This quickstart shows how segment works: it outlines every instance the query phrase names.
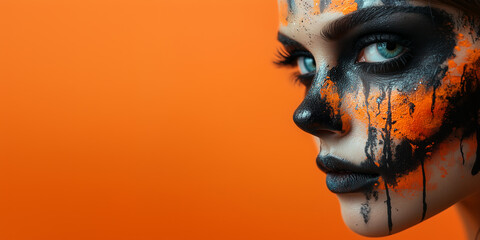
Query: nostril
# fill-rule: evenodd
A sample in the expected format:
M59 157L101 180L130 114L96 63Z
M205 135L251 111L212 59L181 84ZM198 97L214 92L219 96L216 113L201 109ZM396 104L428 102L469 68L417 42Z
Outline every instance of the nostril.
M317 130L315 134L313 135L320 136L327 136L331 135L340 134L340 132L328 130Z
M312 112L308 109L303 108L301 109L297 109L294 114L294 121L296 125L304 131L316 136L324 136L329 135L336 134L336 131L331 130L316 120L316 118Z

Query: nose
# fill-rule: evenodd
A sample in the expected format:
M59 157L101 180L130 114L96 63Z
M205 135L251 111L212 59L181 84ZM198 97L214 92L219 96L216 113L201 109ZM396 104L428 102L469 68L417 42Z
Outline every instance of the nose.
M349 121L342 122L342 119L349 119L347 118L342 118L343 113L340 111L341 101L333 101L329 100L329 97L334 98L334 96L329 96L328 93L337 94L337 99L340 99L338 93L333 93L330 91L322 91L322 88L328 87L324 84L312 84L312 87L308 91L304 99L294 113L293 118L296 125L301 129L306 132L319 137L330 134L345 135L349 128Z

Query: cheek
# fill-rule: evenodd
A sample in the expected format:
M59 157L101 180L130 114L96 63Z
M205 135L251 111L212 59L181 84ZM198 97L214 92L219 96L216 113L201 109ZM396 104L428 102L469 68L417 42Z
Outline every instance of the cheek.
M409 95L399 92L395 92L392 109L392 117L395 122L394 127L398 130L394 132L393 136L398 139L406 139L412 142L419 144L433 136L439 131L444 122L446 109L450 107L447 100L450 95L441 89L437 89L434 87L429 87L419 84L415 91ZM437 94L441 92L443 93L441 95Z
M392 126L391 137L393 141L405 139L410 142L419 143L433 136L439 131L445 120L445 114L448 108L452 108L448 100L454 95L455 91L451 86L444 85L440 88L436 89L419 84L414 93L406 94L395 89L389 90L388 87L372 89L368 94L361 93L356 96L349 96L349 98L354 98L356 103L352 114L354 119L362 122L371 128L375 128L379 131L387 127L387 119L390 114ZM422 78L417 81L422 83Z

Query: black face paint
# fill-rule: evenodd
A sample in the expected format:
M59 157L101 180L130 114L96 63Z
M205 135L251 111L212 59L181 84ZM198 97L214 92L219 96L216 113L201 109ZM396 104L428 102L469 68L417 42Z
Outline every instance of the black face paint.
M404 92L411 92L418 84L420 78L424 78L424 83L432 87L444 77L446 69L440 69L440 65L453 55L453 48L455 44L455 37L449 18L442 12L420 7L401 8L403 13L419 13L424 16L430 16L433 11L435 22L432 26L430 18L417 18L410 16L410 21L401 15L396 15L391 8L387 10L383 7L376 7L373 11L377 12L382 9L391 14L372 20L368 17L351 16L351 19L369 19L361 26L356 26L343 40L341 49L346 49L346 54L340 56L338 69L345 72L346 79L336 80L345 84L344 91L351 91L359 83L356 79L361 78L364 91L366 109L369 109L369 100L372 83L380 90L381 94L377 99L377 112L366 111L367 117L380 115L380 106L392 90ZM386 74L379 74L366 72L353 60L360 50L351 51L349 46L354 46L358 35L362 35L371 31L380 32L384 31L391 32L397 32L413 40L412 47L415 52L411 63L402 70ZM377 144L382 143L384 149L382 159L388 162L389 168L395 170L394 174L386 170L382 175L388 183L394 186L397 178L414 170L420 165L419 161L412 159L413 153L409 142L400 143L394 151L389 135L396 121L390 119L382 129L378 129L369 124L368 138L365 149L368 162L376 159L375 152ZM415 103L409 103L409 110L412 115L415 110ZM329 27L330 32L329 36L336 36L335 29ZM412 31L411 25L421 26L417 32ZM377 141L379 132L382 137L382 141ZM425 32L430 33L431 36L425 37ZM385 113L391 118L391 111ZM335 25L342 30L342 25ZM364 15L370 16L371 11ZM344 21L344 25L351 24ZM401 17L404 21L398 21ZM363 45L355 48L360 49ZM397 153L395 158L393 152ZM416 159L422 156L415 156Z
M476 131L477 148L476 153L476 159L474 163L474 165L471 172L472 175L477 175L480 171L480 136L480 127L477 126Z
M462 165L465 165L465 155L463 149L463 139L464 141L463 137L461 137L460 142L460 150L462 158Z
M392 122L391 98L391 92L392 90L390 86L387 90L388 92L388 101L387 118L385 124L384 132L382 132L382 138L384 143L383 154L381 157L380 169L381 167L384 173L385 172L389 173L392 162L393 163L391 138ZM386 203L387 203L388 224L390 234L392 231L392 226L393 228L391 213L391 201L388 186L389 181L385 178L385 186L387 199ZM392 177L392 174L387 174L386 177Z
M304 100L296 110L294 114L294 121L299 128L311 134L316 136L327 131L340 133L343 129L342 116L337 110L341 107L340 102L333 106L332 103L327 100L327 96L321 94L321 89L326 87L325 85L330 83L325 81L325 79L334 77L338 72L334 68L322 74L317 72L315 79Z
M355 0L355 1L357 4L358 9L364 8L366 6L364 6L366 1L364 0Z
M382 0L380 1L386 5L401 6L405 6L407 3L407 1L405 0Z
M470 69L464 68L462 76L462 91L452 98L453 106L460 106L454 109L450 114L451 118L446 125L459 128L463 126L463 134L460 140L461 145L460 148L464 164L465 160L463 152L463 147L462 140L476 134L477 147L476 152L476 158L473 166L471 172L472 175L477 175L480 171L480 129L478 115L480 108L480 91L477 86L480 81L478 77L480 73L478 72L480 65L480 60L477 60L474 67ZM473 92L469 93L473 88ZM462 98L465 94L466 96Z

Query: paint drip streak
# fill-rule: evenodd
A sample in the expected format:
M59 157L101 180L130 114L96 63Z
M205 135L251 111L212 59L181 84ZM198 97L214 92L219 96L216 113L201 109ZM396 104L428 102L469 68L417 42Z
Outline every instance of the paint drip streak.
M479 157L480 151L480 127L477 127L476 132L477 148L476 155L476 159L473 167L471 173L473 175L477 175L479 173L480 169L480 155Z
M383 157L386 164L387 172L392 160L391 132L392 126L392 122L391 99L391 91L392 91L391 87L388 87L388 104L387 117L384 130L385 132L384 141L385 145L383 153L384 155ZM388 188L388 181L385 181L385 185L387 200L386 199L388 220L389 234L391 234L393 226L392 220L391 205L391 201Z
M471 172L472 175L476 175L479 173L480 169L480 126L477 125L476 128L476 141L477 139L476 159L474 163L474 165ZM477 76L476 78L476 82L478 82L479 81L476 71L474 75ZM477 104L476 109L478 109L478 101L475 103ZM478 115L476 119L478 124L479 121L478 117ZM465 72L465 66L464 68L464 74Z
M432 121L433 119L435 115L434 116L434 111L436 99L436 92L438 85L437 82L434 86L433 90L432 99L431 111L432 115Z
M460 150L462 157L462 164L465 165L465 158L463 150L463 136L460 140Z
M425 160L421 159L421 164L423 180L423 210L422 217L421 221L424 221L425 219L427 209L426 196L426 177L424 165L424 161Z
M463 70L461 78L461 90L465 93L467 91L466 86L466 79L465 74L467 66L466 64L463 68Z
M391 99L391 87L389 87L388 90L388 101L387 116L384 131L385 132L384 139L385 146L383 150L384 157L383 155L383 157L385 161L387 170L391 164L392 158L392 151L391 140L392 120Z
M369 84L364 82L364 87L365 105L367 110L366 112L368 119L368 136L366 145L364 150L368 160L372 162L373 162L375 158L374 153L374 142L372 128L371 121L371 117L369 111L368 112L369 106L368 100L370 88L370 86L366 84Z
M389 193L388 185L385 181L385 186L387 201L386 199L387 208L388 222L389 234L391 234L393 226L392 220L391 205L391 201Z

